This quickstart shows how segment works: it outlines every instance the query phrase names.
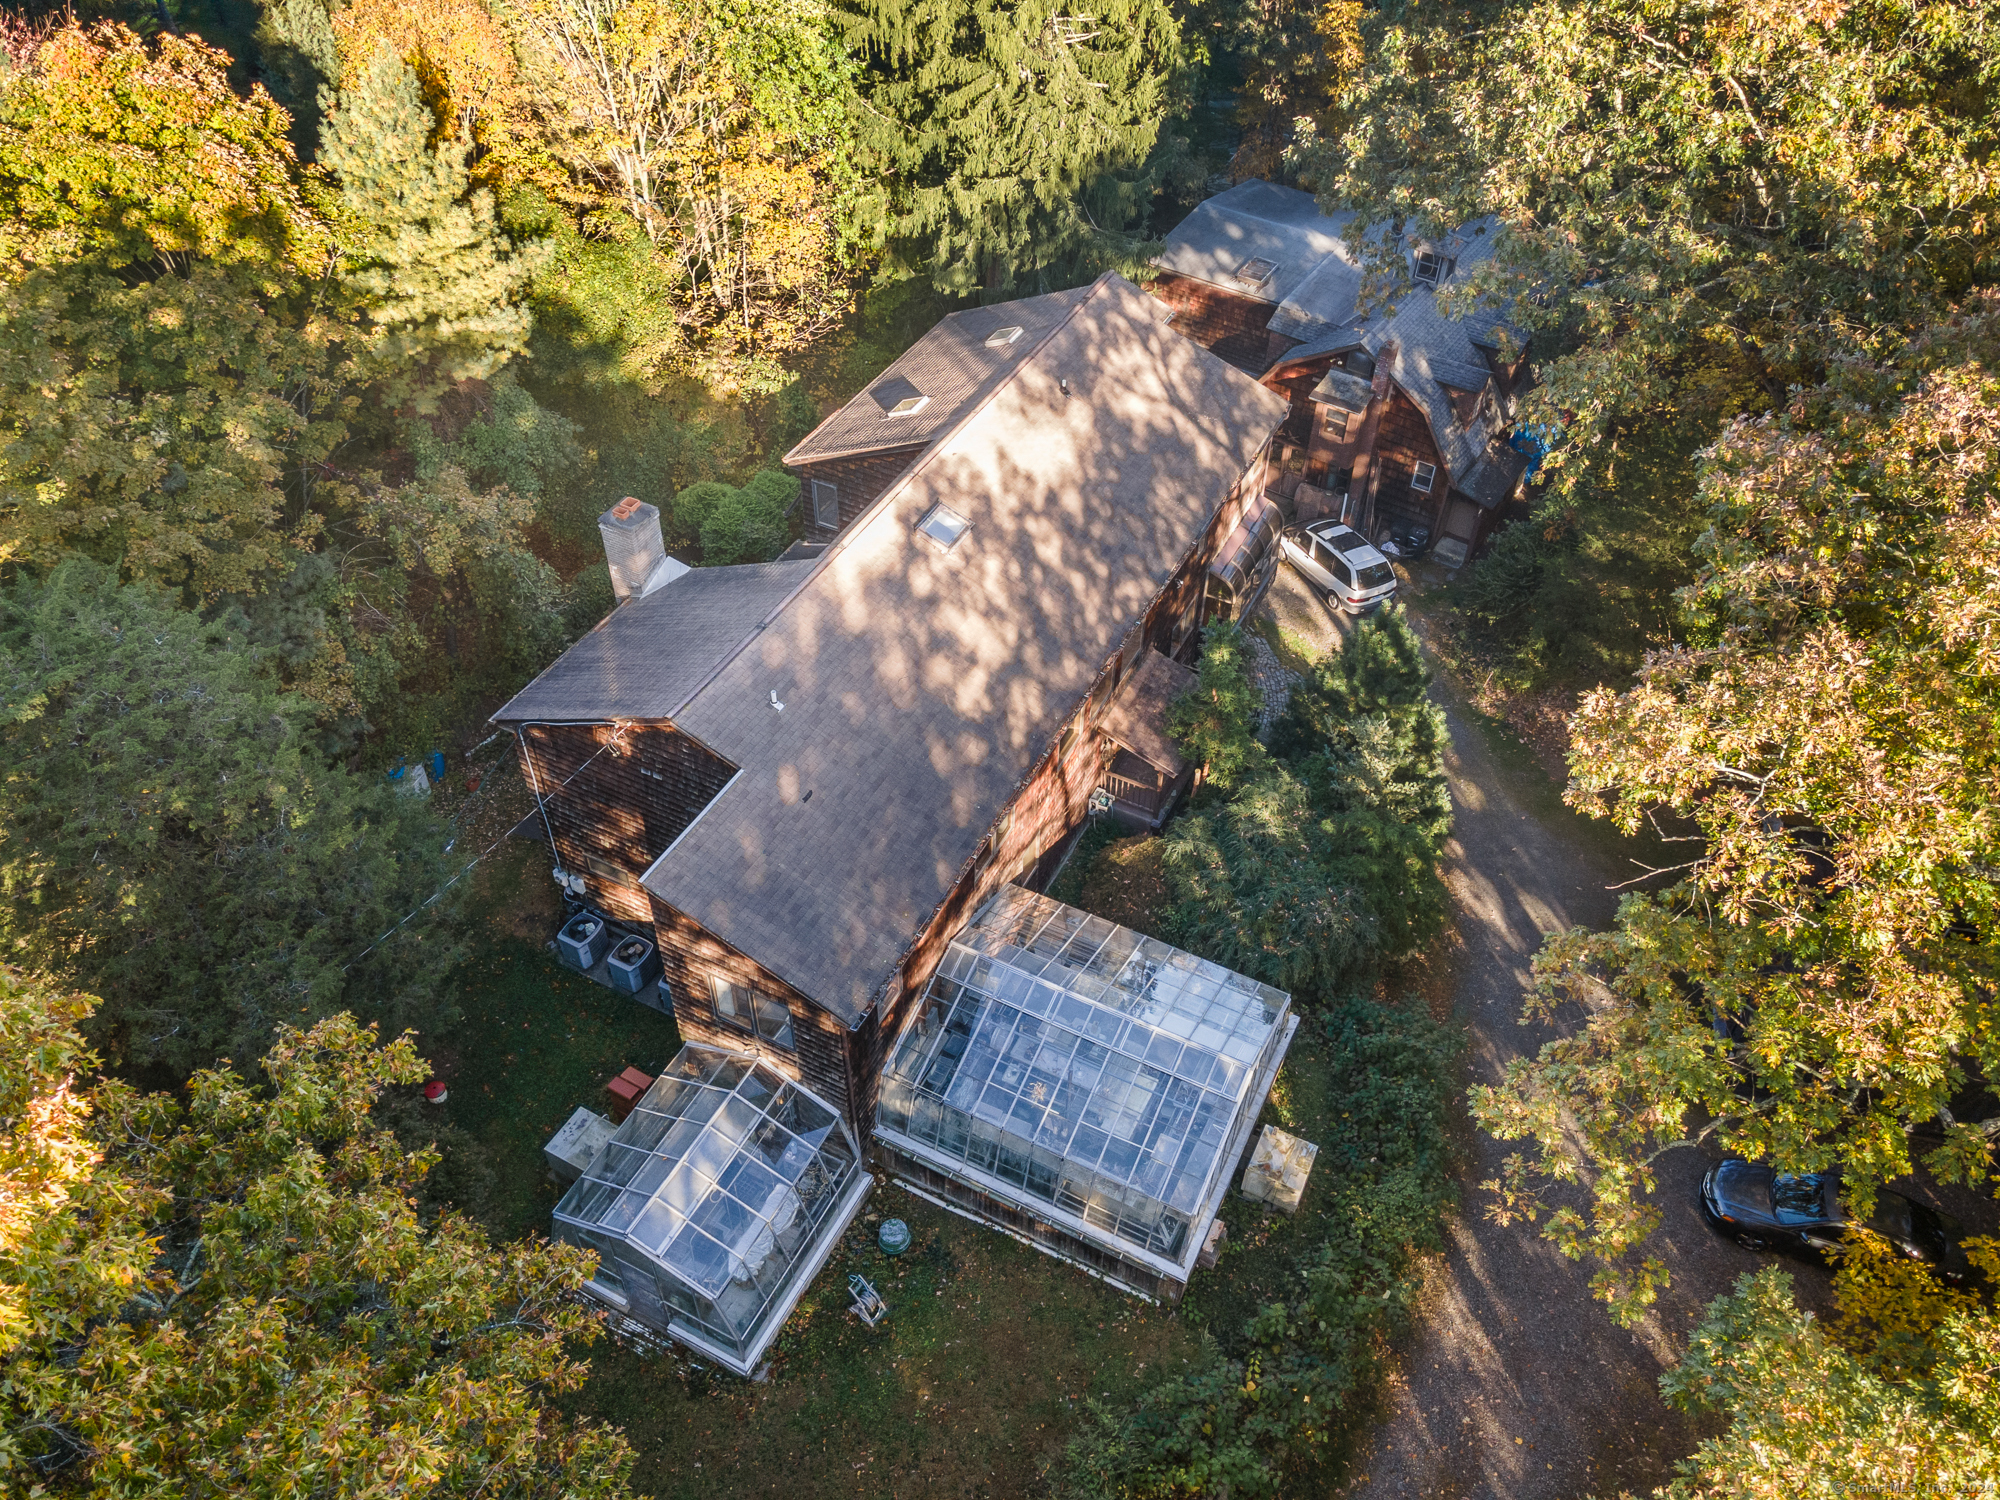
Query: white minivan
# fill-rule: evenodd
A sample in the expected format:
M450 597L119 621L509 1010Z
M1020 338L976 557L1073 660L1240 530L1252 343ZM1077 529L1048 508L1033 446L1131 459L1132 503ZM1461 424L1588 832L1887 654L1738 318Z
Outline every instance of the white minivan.
M1329 519L1287 529L1282 536L1283 553L1313 586L1325 592L1329 603L1351 614L1365 614L1392 598L1398 585L1387 557L1346 524Z

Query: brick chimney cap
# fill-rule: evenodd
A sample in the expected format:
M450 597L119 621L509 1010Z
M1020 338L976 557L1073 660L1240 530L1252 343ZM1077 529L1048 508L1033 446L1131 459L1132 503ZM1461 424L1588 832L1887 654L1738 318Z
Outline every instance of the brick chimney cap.
M612 510L612 515L619 521L630 519L642 505L641 500L633 496L627 496L620 500Z

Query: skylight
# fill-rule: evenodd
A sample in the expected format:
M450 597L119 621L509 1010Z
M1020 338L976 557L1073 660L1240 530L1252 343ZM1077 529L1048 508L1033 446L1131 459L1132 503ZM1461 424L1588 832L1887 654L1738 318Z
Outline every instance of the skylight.
M889 410L888 415L893 416L911 415L923 409L929 403L929 396L920 394L903 398L895 403Z
M932 507L918 524L917 530L938 543L947 550L956 545L969 529L969 520L941 504Z
M894 375L878 381L870 393L887 417L907 416L923 410L931 399L904 376Z
M1277 269L1277 265L1274 261L1264 258L1253 258L1244 262L1235 273L1235 278L1241 282L1251 285L1261 285L1270 279Z
M1023 328L1018 325L1010 325L996 330L988 335L985 340L986 347L993 348L1005 347L1017 341L1023 333Z

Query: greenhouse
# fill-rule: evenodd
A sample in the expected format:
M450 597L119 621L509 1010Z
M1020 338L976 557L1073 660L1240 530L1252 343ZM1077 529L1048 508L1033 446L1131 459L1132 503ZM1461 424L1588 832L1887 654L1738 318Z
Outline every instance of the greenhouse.
M1010 885L992 899L957 936L898 1042L880 1089L876 1135L900 1178L1146 1296L1179 1297L1297 1024L1285 993L1041 895Z
M649 1089L555 1209L555 1237L598 1250L601 1263L589 1290L620 1312L741 1374L750 1374L871 1185L847 1128L824 1101L748 1056L688 1044Z

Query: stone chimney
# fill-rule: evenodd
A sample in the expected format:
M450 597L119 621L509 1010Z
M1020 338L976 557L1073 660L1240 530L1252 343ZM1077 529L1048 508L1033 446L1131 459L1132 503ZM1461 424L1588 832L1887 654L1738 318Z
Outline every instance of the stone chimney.
M689 570L686 565L666 555L658 508L628 496L600 516L599 523L616 602L621 605L635 598L641 598Z

